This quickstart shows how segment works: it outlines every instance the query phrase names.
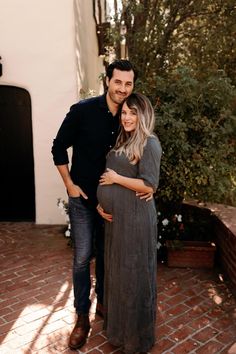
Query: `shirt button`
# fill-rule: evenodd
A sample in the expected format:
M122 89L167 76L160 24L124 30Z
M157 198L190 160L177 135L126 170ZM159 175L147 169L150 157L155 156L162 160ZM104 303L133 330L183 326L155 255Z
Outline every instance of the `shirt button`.
M109 145L109 148L112 148L112 145Z

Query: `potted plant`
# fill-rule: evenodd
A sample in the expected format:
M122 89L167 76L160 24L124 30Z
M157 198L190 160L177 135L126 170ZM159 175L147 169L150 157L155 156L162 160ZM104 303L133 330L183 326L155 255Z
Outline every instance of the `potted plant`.
M173 267L212 268L214 264L214 258L216 247L214 241L214 217L210 210L185 203L182 203L180 212L177 214L172 214L166 210L166 212L158 212L158 240L157 245L158 251L167 262L168 266Z

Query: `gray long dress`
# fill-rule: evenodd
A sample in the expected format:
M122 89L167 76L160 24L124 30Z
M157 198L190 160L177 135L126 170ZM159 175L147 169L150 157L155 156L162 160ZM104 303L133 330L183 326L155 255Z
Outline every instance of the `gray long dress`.
M116 184L104 186L99 186L97 194L99 202L105 211L113 215L113 223L105 223L105 283L104 304L106 311L104 325L108 339L113 345L122 347L125 352L149 351L155 341L154 331L156 314L156 252L157 220L154 200L148 201L140 200L133 191ZM113 150L108 154L106 166L127 177L143 179L145 184L151 186L155 189L158 187L161 153L161 147L157 138L153 136L148 138L143 155L138 164L132 165L124 154L117 156Z

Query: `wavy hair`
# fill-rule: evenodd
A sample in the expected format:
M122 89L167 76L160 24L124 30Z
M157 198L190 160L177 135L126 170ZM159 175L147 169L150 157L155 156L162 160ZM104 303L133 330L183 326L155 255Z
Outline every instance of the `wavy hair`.
M114 68L115 69L122 71L133 71L134 73L134 82L136 81L138 74L138 73L135 67L129 60L123 59L117 59L108 65L108 66L106 70L106 75L110 81L113 75Z
M143 150L145 146L147 141L147 137L153 135L154 124L155 122L154 110L148 98L140 93L132 93L124 102L128 107L136 112L137 116L137 124L135 130L132 132L126 132L121 123L121 129L116 142L114 149L118 155L124 153L132 164L136 164L141 158L143 154Z

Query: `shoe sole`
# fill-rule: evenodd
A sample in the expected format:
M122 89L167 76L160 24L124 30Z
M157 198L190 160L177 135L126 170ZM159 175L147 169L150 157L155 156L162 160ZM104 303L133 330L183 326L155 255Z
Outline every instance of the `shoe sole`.
M89 330L87 334L87 336L84 340L84 341L79 344L80 345L74 346L69 344L68 347L72 350L76 350L81 348L86 342L88 338L88 336L90 329Z
M84 341L79 344L81 345L75 346L69 345L69 347L71 350L75 350L79 349L86 343L87 339L85 340Z

